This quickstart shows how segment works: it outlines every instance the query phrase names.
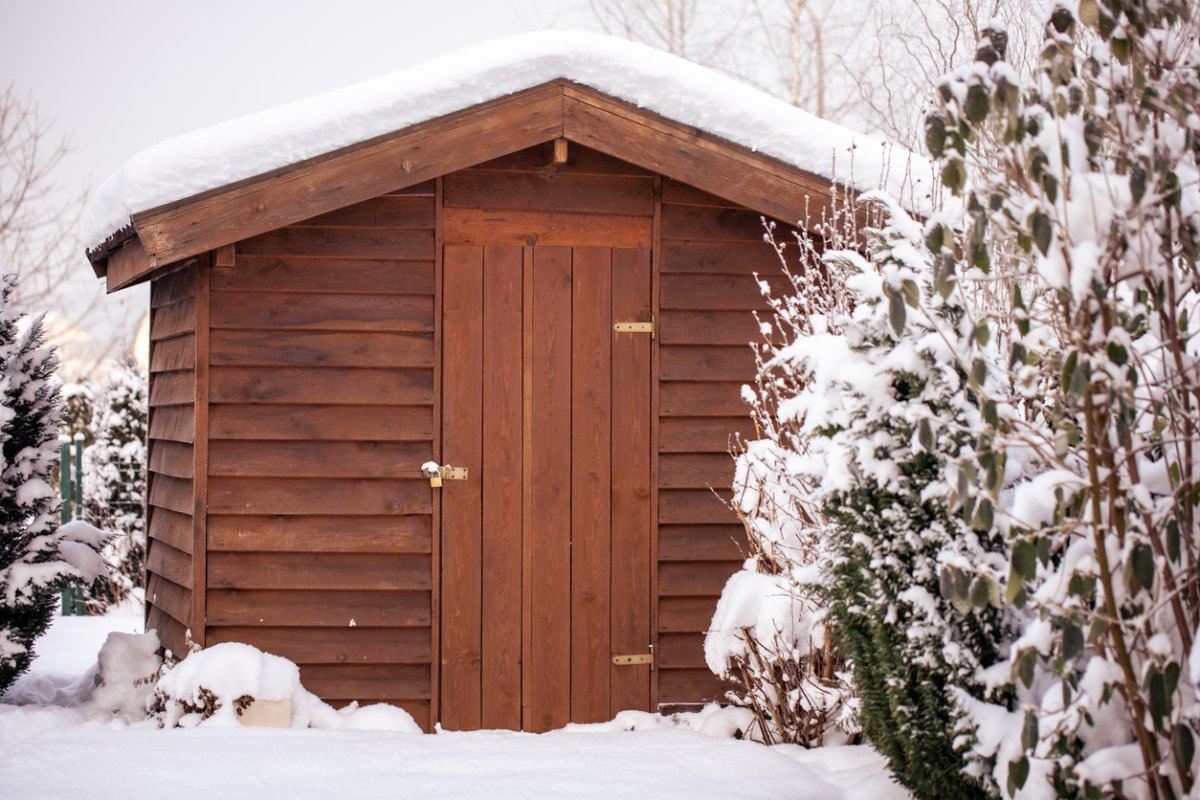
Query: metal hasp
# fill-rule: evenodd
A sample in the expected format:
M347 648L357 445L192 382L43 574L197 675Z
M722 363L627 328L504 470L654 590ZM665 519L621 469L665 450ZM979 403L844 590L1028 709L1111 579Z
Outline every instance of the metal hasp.
M652 653L645 653L643 654L613 655L612 659L612 663L617 666L654 664L654 657Z
M442 480L467 480L469 473L468 468L464 467L456 467L445 465L439 469Z
M653 338L654 331L653 321L633 321L631 322L622 322L614 323L613 328L615 332L626 333L650 333Z
M448 465L438 465L434 462L428 462L422 466L422 474L429 479L431 488L440 488L444 480L468 480L469 470L465 467L455 467Z

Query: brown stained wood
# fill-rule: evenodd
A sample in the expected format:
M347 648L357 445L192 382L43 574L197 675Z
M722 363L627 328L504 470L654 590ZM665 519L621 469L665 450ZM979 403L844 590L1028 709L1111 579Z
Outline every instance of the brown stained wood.
M664 524L731 524L737 522L737 516L727 504L732 493L727 490L701 490L665 489L659 491L659 523Z
M799 219L807 210L817 214L830 204L830 188L827 180L696 129L667 119L578 84L566 84L562 105L564 136L570 140L682 181L706 191L726 196L732 201L769 215L786 219Z
M661 345L726 345L747 347L752 342L757 343L762 341L759 325L753 314L745 311L663 311L659 317L661 324L655 326L659 329L658 338ZM769 315L760 314L764 321L769 321Z
M666 204L675 204L726 207L736 207L737 203L707 192L683 182L669 178L664 178L662 182L662 201Z
M308 516L286 515L227 515L209 514L207 531L210 552L375 553L400 553L427 554L431 552L430 519L428 515L397 516L348 516L343 514Z
M434 197L436 192L436 179L433 179L409 185L388 192L389 195L402 196L415 196Z
M213 366L365 367L393 368L416 367L432 367L434 359L432 334L428 333L387 333L371 332L357 333L326 331L237 331L215 330L211 334Z
M236 247L232 244L217 247L213 250L212 267L233 267L236 262Z
M208 557L208 583L213 589L355 591L394 591L427 590L431 588L430 562L428 555L406 554L385 554L323 553L318 557L305 553L211 552Z
M154 278L151 284L150 301L150 307L156 310L179 302L195 296L196 278L195 264L190 264Z
M341 664L337 665L317 664L311 665L301 663L301 681L306 688L320 696L331 696L357 698L364 697L388 697L396 699L430 699L430 666L426 664Z
M661 342L653 337L651 344L651 382L649 447L650 473L650 519L657 521L658 495L657 487L659 463L658 443L660 422L659 407ZM651 307L652 319L657 320L661 318L660 298L662 243L661 232L662 224L662 175L655 175L655 211L653 221L653 242L651 256ZM650 645L657 646L657 570L652 568L649 572L650 617L649 630ZM652 566L657 563L658 538L655 534L656 522L654 522L649 539L649 561ZM650 708L654 709L658 691L658 670L652 670L650 677Z
M650 247L652 220L648 217L584 214L565 212L506 210L466 208L446 208L444 212L445 240L447 244L478 245L488 244L505 245Z
M317 478L371 478L412 479L421 478L420 465L432 459L431 442L342 442L217 440L210 443L209 473L214 476Z
M194 407L190 405L158 407L150 415L149 426L149 438L153 439L187 443L193 442L195 435L195 422Z
M576 248L573 254L571 328L571 411L570 466L571 518L570 649L571 721L585 723L611 720L609 675L611 667L611 523L613 470L612 457L613 418L612 407L612 281L613 277L612 250L597 248Z
M196 356L195 373L197 402L195 408L194 471L193 514L192 615L196 642L201 648L206 645L207 546L208 462L207 458L209 438L209 398L211 279L211 254L205 253L200 256L196 268Z
M749 346L666 346L660 348L660 381L735 381L742 383L752 383L756 375L755 354Z
M612 332L612 461L611 642L609 655L646 653L652 641L653 538L651 450L652 444L652 399L651 340L645 335ZM651 254L645 250L613 250L612 322L649 319L652 308ZM647 666L610 666L611 714L623 709L651 709L651 669Z
M185 514L160 507L150 507L148 511L149 522L148 529L149 538L163 542L176 549L191 555L193 546L193 521L190 514Z
M569 152L569 141L561 137L554 140L552 144L552 148L551 163L556 166L564 165L568 162Z
M763 275L773 275L781 273L783 265L778 254L770 244L763 242L748 242L671 241L662 243L662 273L695 273L751 275L755 273ZM791 238L778 237L778 241L790 243L784 252L784 258L789 268L794 269L798 266L795 259L796 245Z
M729 275L675 275L662 276L662 308L685 310L736 310L746 312L754 310L766 312L769 306L760 286L760 280L770 285L772 296L780 297L793 291L790 281L786 277L778 275L761 276L756 280L753 276Z
M286 258L242 255L236 267L213 269L213 290L222 292L243 291L337 294L416 295L434 293L434 261L407 261L290 257Z
M484 256L482 325L482 428L483 434L482 471L482 516L483 520L482 559L482 596L488 599L482 606L482 670L481 725L485 728L521 729L522 446L522 341L523 253L518 247L487 247Z
M737 561L724 562L696 561L683 561L679 562L659 561L658 585L660 597L683 596L719 596L730 576L741 568L743 562Z
M471 169L490 170L507 170L562 174L602 175L618 175L654 177L650 171L592 149L577 145L570 145L567 164L561 165L549 164L545 146L526 148L482 163Z
M163 647L171 652L177 657L183 657L188 651L187 637L188 626L184 625L170 617L166 612L152 605L148 605L145 623L145 632L156 631Z
M428 479L386 480L316 478L240 478L214 477L209 481L208 508L210 514L311 515L342 514L348 515L429 514L431 510Z
M238 258L245 256L287 257L292 256L396 260L431 260L434 255L434 236L432 230L411 230L399 228L355 228L294 226L270 231L238 242Z
M560 728L570 720L570 657L571 619L565 611L571 604L570 502L570 446L571 404L571 252L569 248L543 247L534 249L532 395L529 400L535 425L528 434L532 439L532 517L526 528L531 541L531 565L527 578L532 584L532 604L528 635L533 643L532 658L524 673L533 684L528 712L523 722L525 729L538 732Z
M659 462L659 479L658 484L660 488L684 488L701 489L713 487L721 489L728 488L732 482L735 464L734 459L727 453L706 454L661 454Z
M297 226L325 226L373 228L435 229L435 216L432 198L425 196L399 195L386 195L377 197L296 223Z
M190 590L172 581L160 574L151 572L147 576L145 595L147 603L161 610L174 619L184 625L190 625L192 599Z
M191 371L154 373L151 379L149 403L150 407L160 407L174 405L189 405L195 402L195 374Z
M107 256L106 291L110 293L133 284L149 275L159 264L147 252L142 243L136 238L128 241L119 249Z
M444 179L446 208L570 212L597 215L650 216L653 212L653 182L651 178L610 175L599 176L556 172L524 172L472 169L449 174Z
M721 525L660 525L658 529L659 539L658 558L663 561L742 561L748 554L745 529L739 522Z
M664 382L660 385L660 417L691 417L704 415L711 416L745 417L749 415L750 409L741 396L742 383L724 382L701 383L695 382Z
M524 248L522 252L522 274L523 278L522 297L523 316L522 323L522 348L523 368L521 376L523 397L522 426L522 509L533 509L533 434L535 420L532 399L534 391L534 309L535 265L533 248ZM522 673L524 677L526 666L533 664L533 643L528 631L527 621L533 617L533 583L525 577L533 574L533 539L528 533L529 525L522 525L522 597L521 601L522 637ZM523 678L521 690L522 728L530 715L535 682Z
M661 419L660 424L660 453L696 452L728 453L738 440L749 441L757 438L753 422L747 416L743 418L732 417L718 418L688 417Z
M670 633L660 635L656 655L656 663L659 669L707 669L704 651L704 635L692 633Z
M660 598L658 605L658 629L660 633L704 633L709 630L718 598L714 597L672 597Z
M149 444L149 472L165 475L177 478L192 478L194 474L194 467L192 445L178 442L159 440L152 440Z
M669 205L664 201L662 236L664 240L675 240L687 242L736 242L759 243L765 249L771 249L763 240L768 231L768 226L774 223L774 237L776 241L786 242L794 241L793 228L783 223L764 217L759 213L742 208L721 208L702 206Z
M154 475L150 483L150 488L148 500L149 505L172 510L181 513L190 515L193 510L193 485L191 480L174 478L164 475Z
M215 439L295 440L328 441L429 441L433 435L431 410L426 406L405 407L270 405L213 405L210 414L210 435Z
M430 627L431 649L434 656L430 684L431 698L429 702L428 717L419 717L422 727L428 730L434 730L438 721L441 695L440 674L441 630L437 620L441 620L441 577L442 573L441 550L441 495L431 491L433 510L431 517L431 567L433 578L433 588L431 592L431 618L435 621ZM443 331L441 315L442 304L444 247L442 234L443 180L439 177L433 181L436 244L435 248L434 279L435 294L434 351L440 355L443 350ZM433 408L433 427L436 439L431 443L433 460L441 460L440 433L442 426L442 403L437 401ZM442 396L442 363L439 357L434 364L434 395L440 400Z
M724 700L726 692L732 688L705 667L689 669L671 669L663 670L659 678L659 702L663 704L678 703L697 703Z
M189 297L172 304L153 309L151 314L150 337L151 341L155 342L195 331L195 299Z
M214 367L210 379L210 401L216 403L275 403L320 404L335 398L340 403L350 405L429 405L433 403L433 369L277 368L264 370L257 367Z
M147 573L159 575L180 586L189 589L193 588L192 579L192 560L188 553L173 548L161 541L154 541L148 548L146 563Z
M558 137L562 132L562 90L557 84L551 84L527 90L357 145L136 215L135 220L142 243L162 264L362 201Z
M209 645L225 642L241 642L251 644L265 651L305 665L332 664L426 664L431 662L430 632L428 628L379 628L339 626L335 628L321 627L247 627L228 626L209 629Z
M195 337L192 333L153 343L149 372L154 373L195 369Z
M214 328L231 329L383 331L408 332L432 330L433 304L431 295L335 294L319 296L311 293L255 292L225 292L214 295L211 324Z
M361 591L227 590L214 588L208 592L208 626L310 626L349 627L352 621L356 627L427 627L430 623L430 597L428 591L399 591L395 592Z
M442 334L443 338L442 463L467 467L474 479L444 482L441 492L441 656L440 681L442 725L450 729L469 730L480 728L482 708L482 481L482 413L479 401L483 379L483 298L484 252L482 248L445 245L443 255Z

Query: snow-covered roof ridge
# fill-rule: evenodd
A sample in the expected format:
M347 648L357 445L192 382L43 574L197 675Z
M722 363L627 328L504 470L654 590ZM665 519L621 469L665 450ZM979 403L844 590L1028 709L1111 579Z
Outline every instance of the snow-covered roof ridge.
M933 184L931 167L923 158L818 117L710 69L643 45L593 33L552 31L521 34L461 50L385 76L202 129L159 143L136 154L98 188L85 211L82 233L86 246L92 250L129 225L135 214L322 155L557 79L570 80L861 191L883 188L913 206L924 206Z

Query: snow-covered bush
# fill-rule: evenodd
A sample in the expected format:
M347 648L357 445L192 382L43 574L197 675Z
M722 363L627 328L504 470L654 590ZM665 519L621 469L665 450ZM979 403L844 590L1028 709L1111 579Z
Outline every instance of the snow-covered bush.
M76 434L82 434L84 438L84 445L89 446L94 440L92 426L97 390L96 383L89 381L66 383L61 387L60 393L63 406L62 433L72 440Z
M23 314L11 306L16 277L9 275L0 282L0 492L0 693L26 670L32 658L34 640L44 632L51 619L59 588L69 581L91 581L104 572L97 552L106 535L83 522L57 527L58 499L47 478L56 455L60 410L58 390L53 378L58 362L52 350L45 346L40 318L33 321L23 333L18 326Z
M966 214L961 226L933 226L931 240L956 242L967 257L986 268L985 243L1007 238L1029 253L1024 290L1012 292L1011 323L1000 331L1009 343L1015 414L1001 448L1010 462L1023 461L1025 480L1010 491L995 520L1013 541L1004 597L1025 615L1023 629L1006 662L986 675L999 691L1017 694L1018 710L964 700L978 724L978 754L994 762L995 782L1009 796L1194 797L1197 765L1200 593L1196 575L1200 557L1200 380L1195 322L1200 301L1200 54L1195 4L1181 0L1135 3L1122 0L1084 0L1077 13L1061 5L1050 14L1036 76L1022 87L1004 58L1005 33L987 29L975 64L949 77L939 87L941 106L926 124L932 154L943 159L944 183L962 197Z
M147 381L134 364L126 362L115 366L99 393L90 427L94 443L87 448L85 456L84 493L87 516L97 525L115 534L104 548L103 555L109 568L107 579L92 586L88 598L89 609L102 612L108 605L121 602L144 589L146 454L148 395Z
M95 687L92 696L93 707L97 710L109 712L130 723L146 720L164 659L159 654L161 644L156 631L152 630L144 634L110 632L99 653Z

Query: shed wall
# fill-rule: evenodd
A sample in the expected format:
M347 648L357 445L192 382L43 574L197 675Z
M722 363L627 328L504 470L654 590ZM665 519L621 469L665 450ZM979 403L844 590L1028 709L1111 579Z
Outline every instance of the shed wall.
M186 631L192 628L193 581L193 490L194 466L196 329L196 266L191 265L154 280L151 286L149 435L148 456L147 629L157 629L164 645L178 655L185 653Z

